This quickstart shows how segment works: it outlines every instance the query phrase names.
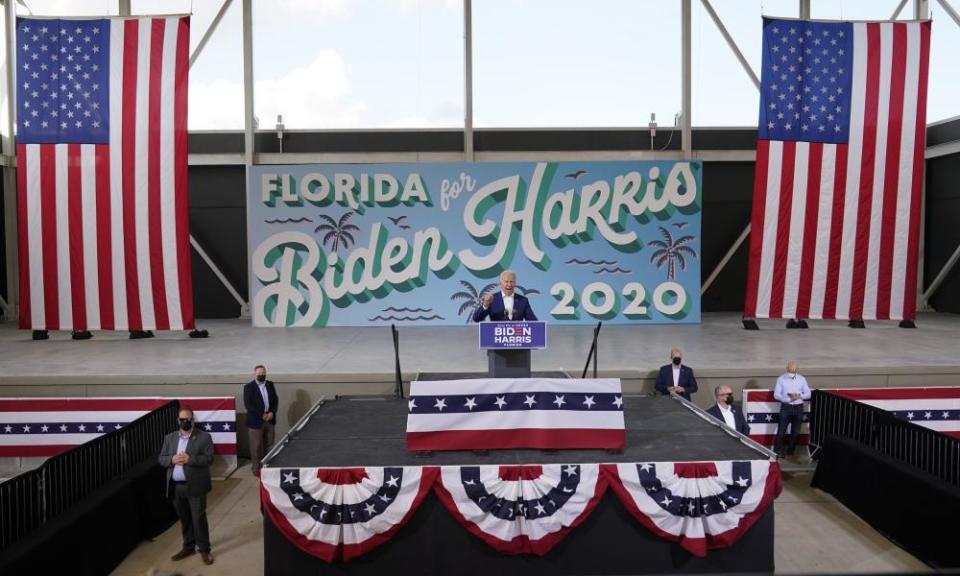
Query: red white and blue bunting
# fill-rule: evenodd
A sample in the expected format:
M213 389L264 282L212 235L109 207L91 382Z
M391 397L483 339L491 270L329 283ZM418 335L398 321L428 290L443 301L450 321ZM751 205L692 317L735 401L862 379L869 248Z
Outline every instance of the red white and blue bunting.
M261 474L261 498L264 508L280 531L299 548L329 562L341 557L346 561L366 553L386 541L409 519L435 482L438 472L436 468L409 467L369 467L338 469L296 468L264 468Z
M558 542L575 526L587 517L598 502L606 487L606 478L600 479L600 464L580 465L508 466L449 466L441 468L440 481L436 488L437 495L451 514L472 533L482 539L498 551L505 554L530 553L543 555Z
M661 537L678 542L685 549L697 556L705 556L708 549L723 548L735 542L754 522L781 490L781 479L776 462L758 461L723 461L719 462L617 464L614 469L619 481L610 482L614 491L628 510L643 524Z
M261 474L261 500L274 525L299 549L330 562L355 558L389 540L411 516L431 488L460 524L502 554L545 554L592 513L608 485L637 520L659 536L677 543L694 555L705 556L708 550L732 545L762 515L781 490L780 468L776 462L763 461L678 463L584 464L517 466L376 467L329 469L307 468L266 468Z

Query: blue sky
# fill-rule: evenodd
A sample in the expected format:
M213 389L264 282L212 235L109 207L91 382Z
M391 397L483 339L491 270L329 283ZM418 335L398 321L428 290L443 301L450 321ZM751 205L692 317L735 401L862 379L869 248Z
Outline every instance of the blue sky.
M412 128L461 126L464 110L462 0L254 0L256 113L262 126L273 126L281 113L288 128ZM654 112L661 126L670 126L680 108L680 0L474 0L474 119L477 127L645 126ZM758 93L698 1L693 1L693 121L695 126L756 126ZM241 1L236 0L190 75L190 129L236 129L242 127ZM960 114L960 30L936 2L930 2L933 25L928 118L932 122ZM762 15L796 17L797 0L713 0L713 5L755 70L759 70ZM193 13L192 41L195 46L222 3L218 0L131 0L134 13ZM812 17L832 19L886 19L896 9L897 0L812 0ZM36 15L90 15L116 12L116 0L25 0ZM911 16L911 1L901 16Z

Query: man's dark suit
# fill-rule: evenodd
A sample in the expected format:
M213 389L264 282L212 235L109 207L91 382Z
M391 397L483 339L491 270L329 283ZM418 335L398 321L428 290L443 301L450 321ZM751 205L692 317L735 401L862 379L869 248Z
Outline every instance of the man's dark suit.
M261 394L256 380L252 380L244 386L243 396L246 413L246 417L245 421L247 429L260 429L264 426L263 413L270 412L275 415L278 408L278 398L273 381L268 380L265 382L269 403L269 407L264 406L263 398Z
M214 453L211 434L198 429L195 422L184 453L189 456L189 460L183 467L186 480L183 484L175 482L172 477L175 465L171 460L177 453L180 431L175 431L165 436L158 460L160 465L166 468L166 497L171 498L181 523L183 543L183 549L198 549L202 552L210 552L209 532L206 514L206 495L211 489L210 467L213 461Z
M750 427L741 410L735 406L730 406L733 413L737 431L745 435L749 435L750 431ZM725 424L726 422L719 406L715 404L715 405L707 410L709 414L720 421Z
M490 307L484 310L483 306L478 307L473 316L473 322L481 322L489 316L489 319L493 321L504 321L508 320L521 321L537 321L537 318L529 304L528 299L515 292L513 296L514 299L512 317L507 319L506 312L503 301L502 293L498 292L494 294Z
M679 395L690 401L690 395L698 390L698 385L693 372L692 368L681 364L679 376L677 385L685 389L685 392ZM656 390L662 394L666 395L670 394L667 388L675 385L673 379L673 364L668 364L661 367L658 374L655 385Z
M263 398L257 380L252 380L245 385L243 395L246 414L245 422L248 432L251 456L251 469L254 474L258 473L260 468L260 461L265 455L272 443L273 428L275 424L279 400L272 381L266 379L265 383L269 406L265 406ZM271 422L265 422L262 415L266 412L270 412L275 416Z

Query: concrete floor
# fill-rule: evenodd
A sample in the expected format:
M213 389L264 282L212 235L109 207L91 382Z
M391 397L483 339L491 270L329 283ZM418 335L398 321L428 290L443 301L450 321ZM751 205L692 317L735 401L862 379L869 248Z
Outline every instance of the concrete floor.
M868 573L925 572L931 569L886 539L830 496L809 486L812 473L808 471L784 472L784 491L775 503L775 560L777 573ZM156 569L160 574L173 573L233 576L263 573L263 543L257 479L251 476L249 466L243 466L232 478L216 483L207 504L215 562L211 567L204 566L198 554L180 562L171 562L168 558L180 549L179 523L151 542L145 542L135 549L113 573L117 575L142 576Z
M150 381L166 383L242 382L251 375L254 363L263 363L277 380L303 381L335 375L393 374L393 345L388 327L335 327L319 329L254 329L247 320L203 320L198 323L212 333L208 340L190 340L185 333L162 333L150 340L128 340L125 333L98 333L89 341L71 341L68 333L54 332L49 341L32 342L29 331L17 330L12 324L0 324L0 386L52 381L67 383ZM686 363L700 371L780 375L788 359L798 359L805 372L825 371L832 374L899 373L960 374L956 343L960 335L960 314L920 314L916 331L898 328L896 322L869 322L865 330L849 329L844 321L811 321L809 330L786 330L782 321L761 322L761 331L743 331L738 313L705 313L701 325L604 326L599 339L599 367L605 371L651 373L667 361L671 346L682 347ZM486 356L477 349L476 326L430 327L400 327L401 364L404 372L486 371ZM551 326L547 349L533 354L533 369L582 371L593 331L591 326Z
M71 341L68 334L54 333L49 341L35 342L10 324L0 324L0 396L236 395L257 362L267 365L271 378L280 383L281 401L287 412L278 424L279 434L304 413L322 393L385 393L392 389L393 349L388 328L256 329L242 320L204 320L199 323L212 333L209 340L189 340L184 333L162 334L151 340L127 341L125 333L97 333L92 341ZM698 404L709 404L713 385L723 383L735 387L769 387L788 359L797 359L814 386L960 385L960 361L956 353L960 330L960 315L920 314L916 330L899 329L894 322L870 322L866 330L848 329L845 322L811 322L810 330L785 330L781 321L761 322L761 331L743 331L738 314L705 314L699 326L604 326L599 345L599 365L603 375L623 377L625 392L649 391L654 369L666 362L670 346L682 347L686 362L696 369L702 391L693 397ZM778 573L926 571L924 565L889 542L828 495L809 487L810 473L801 468L785 474L785 490L776 503L776 563ZM180 547L178 526L134 550L115 574L143 575L152 570L190 574L258 574L263 572L262 532L257 481L245 465L229 479L216 482L208 504L216 564L206 568L197 555L177 564L168 560ZM484 371L487 358L477 350L475 326L452 327L401 327L401 360L405 381L421 371ZM551 327L548 349L534 354L533 369L582 371L593 327Z

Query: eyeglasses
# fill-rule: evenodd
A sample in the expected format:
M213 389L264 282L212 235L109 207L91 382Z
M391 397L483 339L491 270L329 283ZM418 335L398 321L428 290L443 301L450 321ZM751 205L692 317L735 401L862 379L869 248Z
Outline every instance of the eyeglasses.
M192 418L178 418L179 422L188 422L192 421Z

